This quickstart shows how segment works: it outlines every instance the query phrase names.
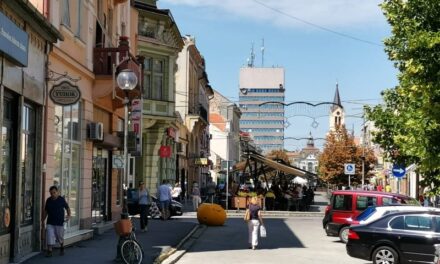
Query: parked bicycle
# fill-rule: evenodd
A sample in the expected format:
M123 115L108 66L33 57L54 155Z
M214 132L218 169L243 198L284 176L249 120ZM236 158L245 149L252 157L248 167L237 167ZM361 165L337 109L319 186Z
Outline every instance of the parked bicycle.
M116 230L120 238L118 245L118 249L120 258L127 264L138 264L142 263L144 252L142 247L140 243L136 239L135 233L135 229L132 221L132 217L129 217L129 219L122 219L118 222Z

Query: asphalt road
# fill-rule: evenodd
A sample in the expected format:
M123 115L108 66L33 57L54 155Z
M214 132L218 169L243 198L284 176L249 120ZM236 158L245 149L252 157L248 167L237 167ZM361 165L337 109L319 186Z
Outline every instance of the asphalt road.
M247 227L242 219L238 218L234 218L228 219L225 225L221 227L208 227L193 244L189 250L176 262L179 264L188 264L207 263L214 264L247 263L278 263L276 264L288 263L317 264L315 263L336 264L364 264L369 262L352 258L348 256L345 250L345 244L339 242L338 238L326 236L321 226L321 218L317 217L292 217L290 218L266 219L265 221L268 237L260 240L259 248L255 250L248 249L247 236Z

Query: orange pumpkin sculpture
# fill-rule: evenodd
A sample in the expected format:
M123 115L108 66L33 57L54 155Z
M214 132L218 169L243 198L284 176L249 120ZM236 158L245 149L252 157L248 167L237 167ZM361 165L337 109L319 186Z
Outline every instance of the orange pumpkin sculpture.
M220 206L221 205L215 204L204 203L199 206L197 213L197 218L200 224L204 224L210 226L222 226L225 222L226 218L226 214L225 210Z

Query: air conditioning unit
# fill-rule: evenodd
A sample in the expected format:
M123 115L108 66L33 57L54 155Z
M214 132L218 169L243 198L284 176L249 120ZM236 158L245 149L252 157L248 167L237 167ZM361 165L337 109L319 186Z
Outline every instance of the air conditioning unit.
M103 139L103 123L99 122L93 122L88 124L88 138L91 140L102 141Z

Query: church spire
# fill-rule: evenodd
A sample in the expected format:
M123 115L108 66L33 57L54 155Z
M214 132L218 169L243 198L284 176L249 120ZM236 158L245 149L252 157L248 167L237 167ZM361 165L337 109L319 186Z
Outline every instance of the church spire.
M342 106L340 97L339 92L338 86L338 82L336 83L336 87L333 103L335 104L332 107L332 111L338 107L339 106L337 105Z
M307 147L310 148L314 148L314 140L312 135L310 131L309 136L309 138L307 142Z

